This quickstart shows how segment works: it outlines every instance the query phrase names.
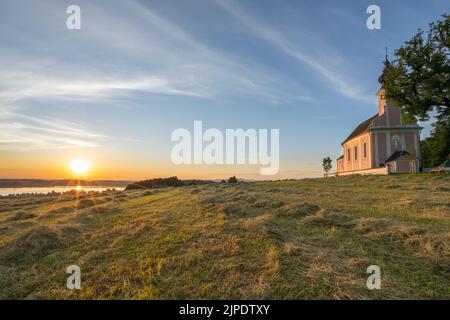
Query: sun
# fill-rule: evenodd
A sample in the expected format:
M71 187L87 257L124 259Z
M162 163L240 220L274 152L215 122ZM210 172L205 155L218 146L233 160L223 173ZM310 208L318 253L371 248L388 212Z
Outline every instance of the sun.
M73 160L72 160L70 164L70 167L73 172L80 175L85 173L89 171L90 167L90 163L86 160L81 158Z

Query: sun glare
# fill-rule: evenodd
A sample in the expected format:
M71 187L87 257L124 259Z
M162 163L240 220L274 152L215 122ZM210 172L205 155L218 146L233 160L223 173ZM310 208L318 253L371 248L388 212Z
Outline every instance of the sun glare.
M73 172L77 174L83 174L89 171L90 167L90 166L89 162L84 159L83 159L79 158L81 159L77 159L73 160L70 164L70 167Z

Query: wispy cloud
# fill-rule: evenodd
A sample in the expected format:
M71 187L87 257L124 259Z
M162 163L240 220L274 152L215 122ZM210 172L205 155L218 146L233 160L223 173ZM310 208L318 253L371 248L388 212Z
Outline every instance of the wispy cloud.
M109 98L138 91L175 95L183 95L197 97L206 97L206 93L190 91L177 86L165 78L151 77L136 79L116 79L106 78L84 79L57 77L50 75L23 71L14 73L3 73L0 77L0 83L4 84L0 93L0 101L10 103L26 99L55 99L72 100L77 99L94 101L100 99Z
M231 1L225 0L216 0L218 4L234 17L251 30L254 34L270 43L282 51L286 54L307 65L316 71L324 78L332 84L335 89L343 95L347 97L369 103L373 103L374 98L368 94L363 93L357 85L343 78L342 72L335 71L330 68L299 49L290 41L276 30L266 25L262 22L245 11L239 6Z
M92 134L75 123L64 123L49 114L47 119L25 117L39 102L57 101L54 105L62 105L66 102L77 102L90 104L110 102L117 98L133 98L142 93L164 95L176 98L180 96L203 99L247 96L276 104L304 101L310 102L314 100L301 85L289 80L283 74L252 61L240 61L212 48L178 25L172 20L167 19L147 5L132 0L125 2L113 0L101 4L80 0L78 4L82 7L82 30L73 32L69 31L64 26L65 13L58 1L49 0L42 4L36 2L9 4L2 13L0 21L0 30L7 28L15 37L2 38L0 62L0 105L21 106L19 111L1 114L1 148L31 149L44 148L93 147L99 145L103 138ZM21 22L9 18L20 13ZM46 107L46 114L51 113Z
M290 100L295 101L309 101L313 99L301 85L291 81L289 86L281 85L287 82L283 75L252 61L241 62L218 51L195 38L192 34L162 16L147 6L132 0L125 3L114 0L108 1L108 5L81 1L80 6L94 18L84 23L78 35L67 31L64 27L56 28L47 25L46 21L58 15L59 5L47 6L38 24L41 28L47 26L48 32L41 36L48 47L57 48L53 54L43 56L35 39L23 38L23 44L29 50L27 54L18 53L12 48L8 48L0 62L3 71L0 77L0 99L10 102L25 99L55 98L80 99L90 98L95 99L113 97L127 93L145 92L159 94L205 98L246 95L277 103ZM24 13L33 9L35 4L31 3ZM72 41L66 41L68 35ZM2 45L7 47L8 41Z
M126 2L110 0L108 4L79 0L83 15L82 30L73 33L64 28L65 13L58 1L49 1L43 4L45 10L39 10L40 3L34 2L29 3L21 2L16 6L11 4L6 7L0 20L0 30L8 29L15 38L5 37L0 44L0 70L0 105L22 106L18 112L0 114L0 148L27 150L41 148L96 147L107 137L94 134L89 130L75 123L65 123L51 114L50 107L46 108L45 116L26 118L26 114L39 103L55 100L62 106L66 102L88 102L92 104L109 102L117 98L133 98L142 93L164 95L176 98L180 96L203 99L218 99L244 97L278 105L286 103L310 102L314 101L308 90L299 83L282 72L255 61L238 56L230 56L197 38L174 20L169 20L147 5L131 0ZM7 18L17 14L20 10L21 22Z
M72 122L49 118L43 118L26 115L18 113L8 106L0 105L0 150L14 150L25 151L45 149L56 149L77 148L81 147L86 148L98 147L98 142L105 140L107 136L94 133L87 130L78 124Z

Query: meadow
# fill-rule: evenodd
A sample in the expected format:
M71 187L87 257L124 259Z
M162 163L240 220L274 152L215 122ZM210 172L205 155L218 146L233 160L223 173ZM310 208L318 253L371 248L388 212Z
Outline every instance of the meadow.
M450 299L450 178L448 174L416 174L418 175L362 176L265 182L228 183L154 189L7 198L0 198L0 299L7 299ZM66 286L66 267L75 264L81 267L81 290L69 290ZM378 265L381 269L381 290L368 290L366 269L369 265Z

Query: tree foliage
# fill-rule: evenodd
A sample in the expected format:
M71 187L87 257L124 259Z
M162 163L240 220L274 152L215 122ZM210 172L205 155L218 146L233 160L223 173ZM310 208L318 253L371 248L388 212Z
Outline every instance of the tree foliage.
M126 190L143 189L154 188L177 187L185 186L200 185L212 183L212 181L208 180L181 180L174 176L173 177L163 178L158 178L140 181L132 183L126 186Z
M424 167L436 166L446 160L450 152L450 19L450 15L443 15L443 19L430 24L427 33L419 29L416 35L395 51L395 59L391 62L386 60L384 73L382 78L387 97L392 100L400 107L407 118L415 118L419 120L428 120L432 114L436 114L436 121L433 125L432 135L421 142L422 163Z
M450 115L450 15L444 15L442 21L431 23L427 33L419 29L416 35L395 51L395 58L392 62L386 61L383 79L387 97L393 100L407 115L423 120L429 119L430 111L436 111L438 121L449 121Z
M233 176L228 179L228 183L233 183L233 184L238 182L237 178L234 176Z
M433 167L438 165L444 162L450 154L450 126L449 122L438 121L435 125L431 136L421 141L422 164L425 168L429 167Z
M323 159L322 165L325 172L328 173L332 168L332 161L330 157L327 157Z

